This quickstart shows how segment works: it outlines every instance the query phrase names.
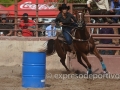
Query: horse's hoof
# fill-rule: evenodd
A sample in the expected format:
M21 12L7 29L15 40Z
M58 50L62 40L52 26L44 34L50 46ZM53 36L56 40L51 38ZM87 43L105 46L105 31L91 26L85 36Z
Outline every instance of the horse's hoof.
M69 71L66 72L71 73L70 69Z
M108 71L103 71L103 74L108 74Z
M93 73L92 72L90 69L88 72L87 70L87 73L88 75Z
M77 70L74 72L78 75L81 73L79 72L81 71Z

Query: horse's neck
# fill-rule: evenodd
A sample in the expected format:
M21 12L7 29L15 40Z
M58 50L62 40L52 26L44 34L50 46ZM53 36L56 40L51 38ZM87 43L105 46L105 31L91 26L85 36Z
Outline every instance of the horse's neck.
M85 28L85 35L88 40L90 36L90 35L86 27Z
M76 34L77 32L76 38L78 39L82 39L86 40L89 39L90 35L89 32L88 32L86 27L85 26L84 30L77 30Z

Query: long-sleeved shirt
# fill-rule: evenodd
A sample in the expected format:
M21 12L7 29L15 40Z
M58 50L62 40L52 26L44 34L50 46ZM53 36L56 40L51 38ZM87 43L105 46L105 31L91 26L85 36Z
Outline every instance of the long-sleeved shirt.
M63 17L61 11L56 18L55 22L62 22L63 24L64 25L72 23L71 22L75 22L76 24L77 20L76 19L71 13L67 12L66 14L66 18ZM74 21L72 21L72 20L73 20Z
M104 9L108 10L106 11L110 10L108 0L87 0L87 4L89 4L94 1L98 7L99 10Z
M120 0L117 1L119 2L114 2L114 0L111 0L111 9L120 10Z
M50 26L46 27L46 32L49 37L51 36L55 36L56 34L56 27L54 26L53 28L52 25L48 25ZM54 31L51 31L52 30Z

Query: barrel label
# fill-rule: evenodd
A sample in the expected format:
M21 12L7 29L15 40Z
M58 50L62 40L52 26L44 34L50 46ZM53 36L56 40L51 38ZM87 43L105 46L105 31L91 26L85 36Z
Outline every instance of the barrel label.
M41 80L41 82L45 82L45 80Z

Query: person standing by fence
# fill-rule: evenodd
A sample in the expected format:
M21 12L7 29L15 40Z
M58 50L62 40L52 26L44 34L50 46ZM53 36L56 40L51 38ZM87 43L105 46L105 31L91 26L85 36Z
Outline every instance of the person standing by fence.
M12 36L13 35L13 31L14 27L11 23L10 25L7 19L7 16L4 14L3 13L0 17L1 18L0 27L1 31L0 29L0 36Z
M35 22L32 20L28 19L28 14L26 13L24 13L21 21L19 24L19 28L23 29L22 30L22 36L29 37L29 36L33 36L34 35L33 31L29 31L35 29Z
M111 8L110 12L115 14L116 15L120 15L120 0L111 0ZM116 23L118 23L118 20L120 17L113 17L113 21Z
M48 37L54 36L52 37L56 36L56 26L55 28L56 25L55 20L52 20L51 23L51 25L47 26L46 29L46 33Z

